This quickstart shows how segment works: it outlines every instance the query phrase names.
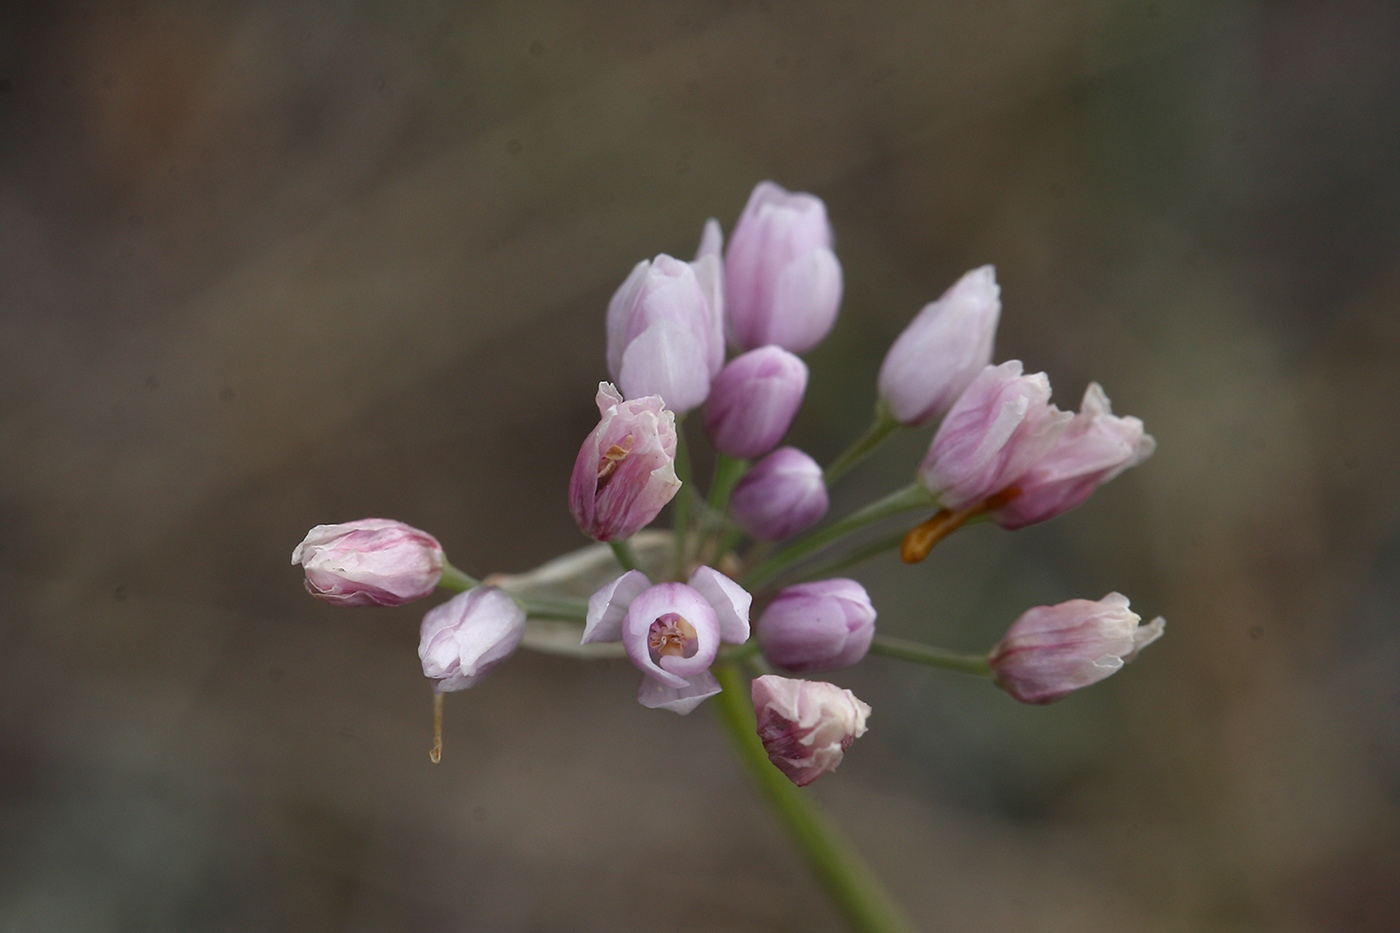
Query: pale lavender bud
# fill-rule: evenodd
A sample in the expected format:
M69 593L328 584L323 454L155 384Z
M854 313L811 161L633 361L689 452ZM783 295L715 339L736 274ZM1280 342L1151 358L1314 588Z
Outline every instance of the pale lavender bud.
M989 655L994 681L1019 701L1040 704L1052 702L1073 691L1106 678L1163 634L1165 622L1161 616L1146 625L1138 625L1141 617L1129 610L1129 599L1115 592L1098 601L1072 600L1057 605L1034 607L1021 615Z
M694 265L663 254L638 264L610 301L607 316L607 358L609 371L626 398L660 395L669 409L681 415L701 405L708 395L711 381L724 363L723 325L718 297L722 288L719 258L709 253Z
M659 395L625 401L611 384L600 383L596 399L602 420L584 442L576 460L570 484L570 508L582 531L600 541L624 540L652 521L682 485L674 470L677 442L674 413L666 409Z
M822 774L836 769L852 742L867 731L866 722L872 709L852 693L829 683L791 679L773 675L765 675L752 680L751 695L757 719L757 731L771 762L798 786L806 786Z
M867 653L874 635L876 612L865 589L854 580L838 578L799 584L782 590L765 609L758 625L757 638L764 657L775 666L797 672L836 670L858 663Z
M743 354L730 361L715 380L704 410L705 429L715 447L730 456L747 459L761 456L774 448L786 433L800 407L808 380L808 367L801 359L779 347L769 345Z
M928 423L945 413L981 370L991 362L994 339L1001 308L994 267L989 264L967 273L936 301L926 305L890 347L878 377L879 395L896 420L911 427Z
M447 602L428 611L421 624L419 654L425 676L435 681L434 689L438 692L450 692L470 688L517 648L525 631L526 613L508 594L494 587L480 586L454 596Z
M726 306L731 344L746 350L773 343L797 354L812 348L828 334L835 322L843 290L842 269L832 250L832 234L823 201L811 194L790 192L767 180L756 186L731 235L724 262Z
M1006 528L1014 529L1050 518L1075 507L1087 499L1097 487L1148 458L1155 449L1155 439L1144 432L1142 423L1137 417L1114 417L1108 397L1097 383L1091 383L1086 392L1079 412L1068 425L1056 445L1017 481L1018 495L992 513L993 518Z
M730 498L730 514L735 523L747 533L760 540L777 541L804 531L814 525L824 516L829 504L828 494L821 467L808 455L794 447L782 447L774 451L754 465L735 486Z
M1049 404L1050 386L1046 374L1023 375L1020 361L1016 360L984 368L957 400L937 430L928 453L919 470L919 478L945 508L957 511L996 494L1007 491L1057 443L1072 415Z
M433 536L398 521L379 519L364 519L343 524L315 526L294 550L290 562L304 566L306 590L313 596L338 605L355 606L371 605L398 606L421 598L432 592L440 579L444 561L442 548Z
M597 591L590 599L582 644L622 641L630 659L644 674L638 693L638 702L649 708L665 708L684 715L708 697L720 691L720 685L710 670L721 642L740 644L748 639L751 595L729 578L704 565L696 570L686 584L668 583L653 585L641 571L629 571Z

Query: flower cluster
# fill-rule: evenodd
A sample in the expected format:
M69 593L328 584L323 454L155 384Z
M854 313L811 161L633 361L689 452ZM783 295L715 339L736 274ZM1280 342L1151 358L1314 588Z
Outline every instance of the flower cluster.
M838 685L796 676L848 668L874 652L982 674L1023 703L1048 703L1112 674L1163 633L1160 617L1145 626L1120 594L1028 609L987 654L961 654L876 634L877 608L861 582L834 572L898 545L905 562L922 561L937 542L976 517L1012 530L1052 518L1082 503L1100 486L1151 455L1155 443L1137 418L1115 416L1102 388L1090 383L1077 413L1056 408L1045 373L1026 374L1019 359L993 363L1002 296L992 265L971 270L918 312L890 347L879 372L873 426L827 468L785 440L801 409L811 373L802 358L836 326L844 280L825 206L819 198L764 182L755 188L727 240L717 220L707 220L693 261L661 254L637 264L615 292L606 310L606 373L595 394L600 419L579 450L568 486L569 509L591 545L529 573L478 582L447 563L435 538L401 523L377 519L314 528L293 554L314 597L344 605L402 605L441 586L461 592L423 616L418 654L437 694L471 687L521 645L589 657L612 644L641 672L640 704L688 714L740 671L750 670L755 733L770 761L799 787L834 768L865 727L871 708ZM932 427L927 454L911 471L915 482L823 527L831 486L894 431ZM695 412L716 464L705 496L699 494L686 451L685 415ZM916 524L874 542L857 540L866 529L911 512L925 513ZM672 528L663 539L644 531L671 504ZM561 639L557 626L578 625Z

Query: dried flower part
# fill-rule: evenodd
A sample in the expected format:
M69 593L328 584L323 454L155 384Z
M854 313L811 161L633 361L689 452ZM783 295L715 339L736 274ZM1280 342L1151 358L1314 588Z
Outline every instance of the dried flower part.
M1165 620L1160 617L1145 625L1139 625L1140 617L1129 609L1129 599L1112 592L1099 601L1071 600L1057 605L1034 607L1021 615L989 655L994 681L1019 701L1040 704L1052 702L1073 691L1105 679L1164 633Z
M1154 437L1144 432L1143 423L1138 418L1113 416L1108 396L1097 383L1091 383L1087 389L1079 412L1068 425L1053 448L1016 482L1020 493L1003 506L992 511L993 518L1004 527L1014 529L1053 517L1081 504L1099 487L1123 471L1146 460L1156 448Z
M959 511L1010 488L1055 446L1073 415L1050 405L1050 384L1045 374L1023 375L1020 360L984 368L960 396L939 427L919 471L920 480L948 510Z
M807 530L823 517L829 507L829 498L821 467L807 454L793 447L783 447L774 451L754 465L736 485L730 497L731 518L747 533L760 540L777 541Z
M304 566L306 590L316 598L339 605L352 606L374 605L398 606L426 596L434 590L441 576L444 560L442 547L433 536L398 521L382 519L364 519L347 523L315 526L294 550L290 562Z
M677 441L674 413L665 409L659 395L625 401L611 384L601 383L596 397L602 420L581 446L570 482L570 508L581 529L597 541L623 540L650 523L681 487L674 469Z
M421 625L419 655L425 676L435 681L434 689L440 693L465 689L475 684L516 649L525 632L526 613L510 596L495 587L480 586L460 594L425 614Z
M699 567L686 584L672 582L653 585L639 570L626 573L599 589L590 600L582 643L621 641L631 661L644 674L638 693L639 703L650 708L665 708L684 715L721 688L710 670L721 642L742 643L749 636L749 613L752 597L733 581L709 567Z
M764 657L777 667L796 672L834 670L854 665L866 655L874 636L876 612L864 587L854 580L838 578L799 584L782 590L765 609L757 628L758 641Z
M928 423L943 415L983 368L991 362L995 335L1001 309L999 286L996 282L994 267L987 265L967 273L937 300L925 306L892 345L883 362L878 379L879 395L896 420L911 427Z
M787 432L801 404L808 382L809 369L800 358L779 347L769 345L740 355L726 365L714 382L704 410L704 428L717 450L737 458L756 458L773 450Z
M693 264L664 255L639 263L611 299L607 316L607 360L610 374L627 398L660 395L669 409L681 415L703 404L709 393L711 381L723 365L724 347L721 295L721 267L717 255L707 255Z
M818 344L834 326L843 291L842 268L831 249L833 236L822 200L810 194L790 192L767 180L756 186L730 237L724 259L726 308L730 342L744 351L773 343L795 353L802 353Z
M770 760L796 785L805 786L824 773L835 769L852 742L866 732L866 720L871 712L871 708L848 691L825 682L797 680L766 674L752 681L751 692L757 720L757 731Z

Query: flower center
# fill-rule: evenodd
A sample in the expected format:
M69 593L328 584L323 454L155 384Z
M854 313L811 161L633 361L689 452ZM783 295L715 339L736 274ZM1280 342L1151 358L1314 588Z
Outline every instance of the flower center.
M652 661L658 663L662 656L694 657L698 649L698 641L696 629L685 619L677 613L668 613L657 618L652 624L649 631L648 645Z
M600 490L605 487L621 463L626 457L635 441L633 435L628 435L623 441L622 445L616 444L611 445L603 454L597 469L597 489Z

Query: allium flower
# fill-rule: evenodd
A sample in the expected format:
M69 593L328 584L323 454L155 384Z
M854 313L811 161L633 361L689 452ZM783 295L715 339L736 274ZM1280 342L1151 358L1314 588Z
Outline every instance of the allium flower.
M454 596L447 602L428 611L421 624L419 655L425 676L435 681L434 689L438 692L450 692L470 688L517 648L525 631L526 613L510 596L495 587L480 586Z
M1056 445L1073 415L1049 404L1050 386L1046 374L1023 375L1020 360L984 368L957 400L937 430L918 476L945 509L961 510L1012 486Z
M621 641L631 660L644 674L638 694L639 703L650 708L667 708L683 715L722 688L709 669L716 656L720 642L741 643L748 639L751 595L730 579L711 568L702 566L693 573L687 584L665 583L654 585L639 571L628 571L591 596L582 643Z
M757 732L771 761L796 785L805 786L827 771L835 770L852 742L867 731L865 723L872 709L849 691L824 682L797 680L766 674L752 681L751 692L757 718Z
M1138 418L1113 416L1108 398L1097 383L1091 383L1086 391L1079 413L1070 422L1054 447L1016 482L1020 494L992 513L993 518L1006 528L1014 529L1050 518L1075 507L1087 499L1097 487L1148 458L1155 449L1155 439L1144 432L1142 423Z
M925 306L889 348L878 377L879 395L897 421L910 427L929 423L946 412L982 369L990 363L1001 307L994 267L989 264L967 273L937 300Z
M757 539L769 541L781 540L806 530L818 522L828 510L829 498L821 467L808 455L794 447L782 447L774 451L754 465L735 486L730 498L730 515L738 526Z
M835 322L843 290L841 266L831 249L832 234L823 202L811 194L790 192L767 180L756 186L730 237L724 261L726 306L731 344L746 350L773 343L797 354L817 345L830 331Z
M1139 626L1140 616L1129 610L1129 599L1115 592L1098 601L1072 600L1057 605L1034 607L1020 616L989 655L994 681L1019 701L1040 704L1050 703L1073 691L1106 678L1163 634L1165 622L1160 616L1147 625Z
M797 672L834 670L850 666L860 661L868 651L875 631L876 612L865 589L853 579L838 578L799 584L782 590L764 610L757 628L757 638L764 657L775 666Z
M652 521L682 485L674 470L677 442L674 413L666 409L659 395L625 401L612 385L601 382L596 398L602 420L583 443L576 461L569 489L570 508L582 531L600 541L624 540Z
M304 566L306 590L312 595L327 602L349 606L377 605L398 606L426 596L434 590L441 576L444 561L442 548L433 536L398 521L379 519L364 519L343 524L315 526L294 550L290 562Z
M610 374L628 399L659 394L669 409L681 415L704 403L712 380L724 363L723 313L719 303L721 270L718 257L711 254L692 264L664 255L638 264L610 301L607 316L607 360Z
M779 347L770 345L744 353L729 362L713 383L710 397L704 409L705 428L716 449L737 458L754 458L769 452L780 442L790 426L801 404L808 380L808 368L801 359Z

